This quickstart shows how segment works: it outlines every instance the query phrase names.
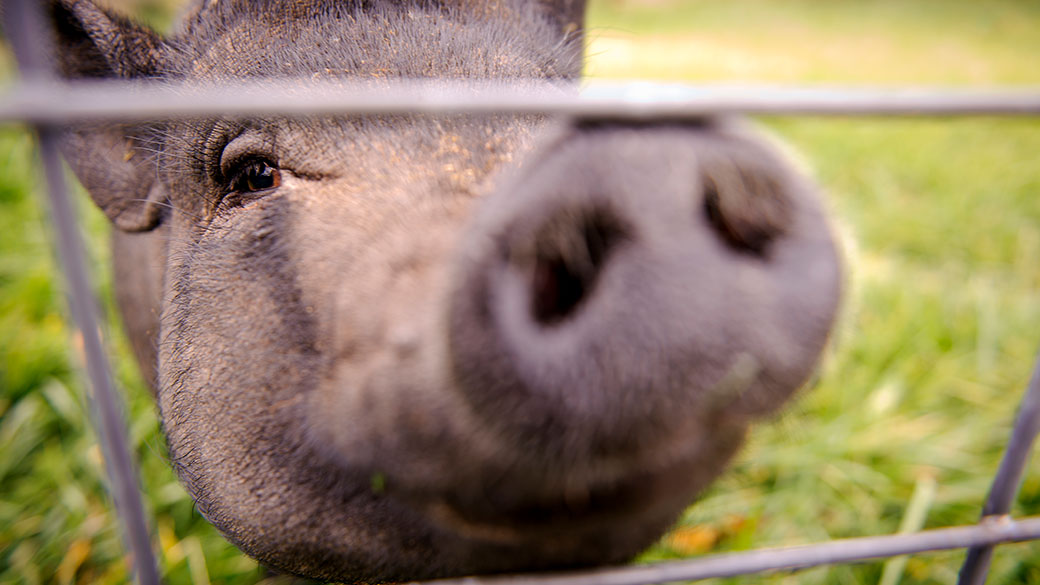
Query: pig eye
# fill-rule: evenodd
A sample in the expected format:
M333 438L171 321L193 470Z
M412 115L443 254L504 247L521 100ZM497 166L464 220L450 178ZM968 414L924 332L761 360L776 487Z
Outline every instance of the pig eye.
M280 170L268 161L261 159L247 161L233 176L228 190L232 193L253 193L278 187L281 183L281 175Z

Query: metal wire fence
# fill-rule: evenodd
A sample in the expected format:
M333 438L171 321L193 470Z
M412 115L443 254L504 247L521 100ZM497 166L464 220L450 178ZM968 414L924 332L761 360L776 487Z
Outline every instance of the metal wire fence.
M591 83L578 93L555 91L551 86L523 87L487 84L483 88L439 82L402 82L379 87L338 84L266 83L262 89L252 86L193 87L168 84L62 83L51 77L46 58L48 48L39 35L26 34L38 29L37 3L30 0L9 0L4 16L8 39L18 58L23 80L0 98L0 123L22 122L31 125L38 136L58 250L69 292L70 311L83 338L96 429L108 468L110 485L137 583L151 585L160 582L120 408L97 325L96 305L84 259L82 239L73 213L57 146L61 126L74 122L148 120L211 115L361 115L407 113L443 114L533 113L609 119L691 119L730 114L879 116L1040 115L1040 90L947 90L913 88L875 90L732 86L712 87L642 83ZM904 534L837 540L811 545L705 556L697 559L551 575L480 577L441 581L453 585L639 585L790 570L949 549L969 548L958 582L963 585L984 583L994 545L1040 538L1040 517L1014 519L1008 516L1040 426L1040 358L1018 411L1017 419L978 524Z

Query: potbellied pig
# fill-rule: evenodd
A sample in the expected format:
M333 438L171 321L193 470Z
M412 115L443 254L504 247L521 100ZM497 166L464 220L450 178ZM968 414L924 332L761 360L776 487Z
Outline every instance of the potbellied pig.
M810 376L829 335L842 281L835 246L814 186L767 142L729 120L689 123L570 120L531 115L229 116L73 126L64 136L64 150L72 168L112 222L117 296L137 357L154 386L173 464L202 514L242 550L275 569L314 578L371 582L620 563L655 541L732 457L752 420L774 411ZM547 92L577 81L581 70L584 0L207 0L194 3L175 32L166 38L84 0L47 0L59 71L67 78L161 79L195 83L297 79L378 85L397 79L447 79L546 84Z

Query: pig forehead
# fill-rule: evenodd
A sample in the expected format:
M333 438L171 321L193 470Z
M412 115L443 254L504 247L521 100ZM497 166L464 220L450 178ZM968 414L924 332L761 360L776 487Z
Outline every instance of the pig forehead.
M353 77L375 79L395 77L418 78L438 77L461 78L573 78L580 69L580 44L561 43L549 23L533 15L533 22L491 19L476 13L390 8L371 12L336 10L308 13L304 9L283 10L264 18L245 16L196 30L201 33L183 41L184 57L182 72L191 79L214 80L259 77L299 77L320 78Z

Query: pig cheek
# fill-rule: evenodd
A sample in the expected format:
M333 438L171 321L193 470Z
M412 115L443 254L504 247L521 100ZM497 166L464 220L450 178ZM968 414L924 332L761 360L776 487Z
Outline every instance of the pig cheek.
M311 386L316 356L312 346L308 313L300 305L290 257L275 228L283 215L274 202L210 226L199 240L174 253L162 326L160 404L174 464L203 511L227 532L232 518L246 515L234 513L235 507L261 502L263 496L255 477L274 484L285 468L272 461L272 456L300 443L298 425L289 424L295 418L299 392Z
M320 320L318 337L327 360L316 390L307 396L307 429L314 449L325 454L343 468L373 476L389 476L388 489L404 487L393 478L407 478L407 483L423 486L424 490L444 486L468 464L459 458L472 458L474 449L459 442L459 438L472 438L474 423L468 419L469 412L451 389L451 375L447 368L445 311L450 273L448 262L466 206L437 205L396 216L394 223L379 222L379 234L346 262L325 257L340 285L323 296L321 313L332 317Z

